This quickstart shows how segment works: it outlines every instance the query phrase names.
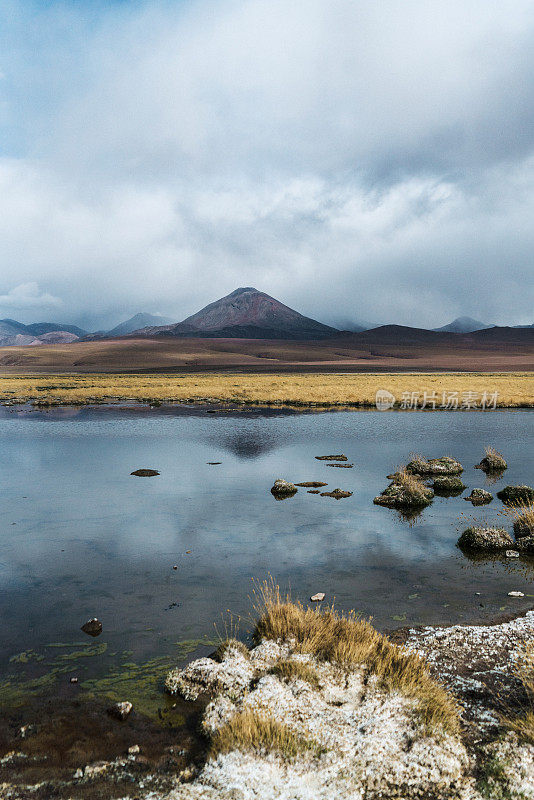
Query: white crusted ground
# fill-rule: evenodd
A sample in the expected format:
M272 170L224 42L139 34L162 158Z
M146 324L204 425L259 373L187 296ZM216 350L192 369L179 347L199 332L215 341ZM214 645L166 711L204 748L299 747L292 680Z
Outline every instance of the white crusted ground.
M467 779L469 760L463 744L457 739L442 733L436 738L424 735L415 712L415 703L397 694L386 694L372 682L364 684L362 669L348 674L328 664L319 664L310 657L291 653L288 646L266 641L250 652L250 661L237 650L228 650L221 664L204 658L183 670L172 672L166 685L191 698L207 690L215 690L215 696L206 709L204 724L206 732L213 733L239 710L251 708L274 717L295 732L316 743L323 752L320 756L305 755L289 762L273 754L247 754L235 751L208 762L194 783L185 785L169 795L169 800L218 797L222 800L275 800L360 800L364 798L449 798L464 795L473 782ZM288 656L294 659L306 660L319 676L319 690L299 679L283 680L272 674L262 674L267 667Z

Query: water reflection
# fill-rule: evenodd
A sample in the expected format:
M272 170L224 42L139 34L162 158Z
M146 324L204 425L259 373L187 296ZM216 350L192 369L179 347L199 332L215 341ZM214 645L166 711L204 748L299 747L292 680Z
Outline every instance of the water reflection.
M529 483L534 416L530 411L481 415L356 412L312 414L218 415L195 409L130 411L102 409L67 409L74 414L61 419L62 409L21 415L0 413L0 499L1 509L0 613L11 622L3 631L0 653L0 671L9 671L8 656L54 642L78 642L80 625L95 615L102 620L109 652L133 651L135 660L170 655L173 641L213 636L213 626L228 609L243 619L243 634L249 626L251 579L272 575L302 601L321 590L342 609L356 608L382 628L392 627L400 616L407 624L472 621L499 612L503 606L512 611L531 604L534 559L477 558L463 555L456 546L460 528L481 523L489 512L475 507L467 518L463 496L436 497L429 507L407 515L372 504L390 472L417 448L430 458L451 452L467 467L462 477L469 491L480 483L480 473L472 467L483 444L491 440L508 458L510 466L499 485ZM271 487L278 476L294 483L316 481L328 484L316 495L301 487L288 503L273 502ZM346 453L355 469L334 471L315 458L316 453ZM153 466L161 475L142 482L129 474L141 466ZM512 519L503 518L501 502L495 498L490 514L511 531ZM337 502L320 494L338 487L353 494ZM510 601L509 590L523 590L526 599ZM485 598L481 612L477 592Z

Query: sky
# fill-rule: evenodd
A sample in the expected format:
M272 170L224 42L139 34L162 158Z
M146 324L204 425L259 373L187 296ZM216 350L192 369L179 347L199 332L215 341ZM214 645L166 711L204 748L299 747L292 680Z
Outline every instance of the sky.
M463 314L494 324L534 323L534 5L532 0L190 0L39 0L3 0L0 9L0 316L27 322L48 320L75 323L92 330L109 327L141 310L180 320L239 286L254 286L308 315L341 327L359 321L438 327Z

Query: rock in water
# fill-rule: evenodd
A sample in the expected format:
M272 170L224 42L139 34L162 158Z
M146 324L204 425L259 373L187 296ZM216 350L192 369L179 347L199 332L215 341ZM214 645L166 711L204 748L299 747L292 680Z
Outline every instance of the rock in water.
M320 602L324 600L325 598L325 593L321 592L318 592L310 597L311 602Z
M475 468L480 469L487 473L497 472L498 473L507 469L507 463L502 454L492 448L488 448L486 454L482 459L479 464L475 465Z
M288 497L294 495L298 491L295 485L283 479L276 479L272 488L271 487L271 492L275 498L280 499Z
M436 494L448 495L459 494L467 488L460 477L456 476L437 476L433 481L432 488Z
M133 704L128 701L122 701L114 704L108 709L108 713L112 716L122 721L126 719L130 714L133 708Z
M342 454L339 454L335 455L316 456L314 457L318 460L333 461L348 461L348 459L346 455Z
M419 456L412 459L406 466L406 470L412 474L421 475L457 475L463 472L463 466L455 459L449 456L445 456L440 458L428 459Z
M461 549L473 551L478 551L495 552L512 549L514 544L511 536L505 529L476 526L472 526L465 530L458 540L457 544Z
M518 597L516 598L524 597L524 593L520 591L510 591L508 594L508 596L513 597Z
M497 493L497 497L506 505L523 504L528 504L534 502L534 490L532 487L525 485L520 485L518 486L507 486Z
M96 618L92 618L82 625L81 630L87 634L91 636L95 637L101 634L103 629L102 623Z
M521 554L517 551L513 550L506 550L505 555L508 558L519 558Z
M308 482L304 482L296 483L295 486L299 487L303 487L318 488L323 487L329 485L325 482L317 481L306 481Z
M332 497L336 499L340 499L352 496L353 492L342 490L339 488L335 488L332 492L325 492L321 493L321 496L325 496Z
M426 486L419 480L408 483L401 478L394 477L392 482L381 494L374 498L374 504L384 506L389 508L406 509L411 509L422 508L430 504L434 496L434 492L432 488Z
M146 469L142 468L134 471L130 474L134 476L143 477L148 477L160 475L159 471L151 469Z
M487 504L493 500L493 495L489 492L481 488L473 488L470 495L464 499L471 502L475 506Z

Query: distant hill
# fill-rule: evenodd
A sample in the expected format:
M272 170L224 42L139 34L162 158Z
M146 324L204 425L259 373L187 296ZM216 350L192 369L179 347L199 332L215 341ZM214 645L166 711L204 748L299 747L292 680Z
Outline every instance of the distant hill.
M433 330L443 332L464 333L468 333L493 327L494 326L479 321L467 316L457 318L447 325Z
M164 326L176 324L175 320L170 319L160 316L140 312L127 320L121 323L114 328L102 334L104 336L111 337L127 335L133 332L149 326Z
M88 332L77 326L60 323L53 323L44 322L40 323L34 323L25 326L27 331L37 336L54 332L59 331L70 333L80 338L86 335Z
M178 324L169 326L149 328L142 332L146 335L163 336L224 338L277 339L292 339L313 340L338 335L338 330L307 317L292 309L270 296L252 287L241 287L224 297L208 305Z
M77 340L85 335L85 331L76 326L59 323L35 323L27 325L11 319L2 319L0 323L0 346L14 346L35 345L57 343L69 343Z

